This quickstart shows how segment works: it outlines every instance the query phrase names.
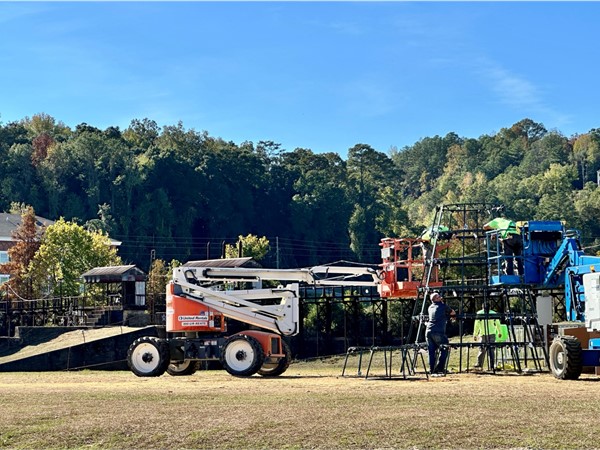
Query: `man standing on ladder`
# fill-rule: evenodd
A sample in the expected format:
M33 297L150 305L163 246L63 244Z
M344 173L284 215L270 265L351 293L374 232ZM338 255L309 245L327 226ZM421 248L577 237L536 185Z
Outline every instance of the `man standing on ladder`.
M454 311L445 303L442 297L439 293L435 292L430 295L431 303L428 309L428 313L429 319L426 328L426 339L428 348L430 372L436 375L441 375L445 374L446 368L446 361L448 354L448 339L446 335L446 326L448 318L455 315ZM436 357L439 351L439 358Z

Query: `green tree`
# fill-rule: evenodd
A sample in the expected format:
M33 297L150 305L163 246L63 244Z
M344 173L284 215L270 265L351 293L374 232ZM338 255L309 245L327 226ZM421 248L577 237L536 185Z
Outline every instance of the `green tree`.
M79 294L80 276L91 268L122 264L115 248L111 247L109 238L104 234L97 232L90 232L73 222L68 222L61 218L46 229L39 248L30 266L30 273L34 276L42 290L51 289L57 294L59 290L59 282L62 283L62 295L75 295Z
M146 285L146 301L147 307L151 314L153 314L157 305L165 303L165 297L166 287L170 277L170 270L164 260L160 259L154 259L152 262L148 275L148 279Z
M384 205L376 219L376 229L383 235L387 237L411 237L416 235L419 230L415 229L410 223L406 206L402 203L402 199L394 189L390 186L385 186L378 192L377 203Z
M501 129L495 136L483 136L480 138L483 158L481 169L489 180L506 171L510 166L519 166L521 162L531 150L533 144L544 137L547 132L543 125L535 122L529 119L523 119L510 127Z
M475 173L467 172L463 177L457 191L462 192L459 201L465 203L496 203L496 199L492 189L484 174L480 172Z
M513 140L521 138L525 139L528 145L542 138L546 135L547 131L543 124L534 122L533 120L526 118L514 124L509 129L503 129L500 134L504 134L508 139Z
M303 265L314 265L331 261L332 254L342 254L347 251L349 242L347 228L349 219L352 209L352 204L349 200L347 187L346 166L340 156L333 153L315 154L311 151L295 149L295 151L300 157L297 163L296 178L293 184L293 195L291 199L291 224L290 228L295 239L302 240L306 249L305 256L302 261Z
M11 202L23 202L30 205L39 205L44 193L40 192L39 181L35 168L32 163L32 159L33 149L30 143L25 144L14 144L9 149L2 164L4 167L5 173L0 182L0 196L6 198Z
M123 133L123 137L129 144L140 152L148 149L155 144L155 142L159 136L160 130L156 122L147 118L141 120L135 119L131 121L130 125Z
M444 137L436 136L429 138L423 138L412 146L406 147L400 151L392 151L391 158L394 163L396 176L401 179L402 194L404 197L417 198L424 193L434 188L437 184L447 162L447 157L449 148L456 145L462 145L463 140L454 133L449 133Z
M393 162L388 156L365 144L358 144L349 149L347 167L350 196L355 199L354 210L348 223L352 250L360 261L371 261L378 257L379 250L378 243L382 235L377 229L378 217L381 224L383 219L382 210L387 206L377 201L384 198L378 193L389 185L393 189L399 189Z
M576 168L570 165L565 166L554 164L539 178L538 194L540 198L534 219L543 220L563 220L570 226L575 215L575 209L573 191L573 184L577 178L577 173Z
M79 215L83 211L82 202L82 195L75 185L75 175L71 166L71 162L72 158L65 145L61 144L57 144L50 147L45 158L39 162L37 169L40 176L41 182L47 194L46 204L44 210L47 215L51 217L56 217L60 215L70 217ZM69 197L69 203L65 202L66 197ZM72 209L76 213L71 213Z
M592 236L598 238L600 237L600 222L597 217L600 217L600 189L596 183L588 182L583 189L575 192L574 197L574 203L577 219L577 223L571 224L580 229L586 230L588 236Z
M99 205L98 218L90 220L85 223L85 228L89 231L95 232L94 231L103 233L108 235L115 227L115 223L113 218L111 214L111 209L109 204L103 203L105 204Z
M33 140L35 138L42 135L47 135L56 140L66 140L72 133L71 129L62 122L57 120L53 117L45 113L33 114L32 118L26 117L20 122L27 131L29 138Z
M195 232L204 234L211 217L206 200L207 191L210 187L201 167L206 157L206 133L198 133L193 130L185 130L181 123L176 126L163 127L163 131L143 153L135 156L137 172L131 172L137 177L127 190L133 189L133 196L127 196L131 201L130 234L151 237L133 250L131 258L139 259L154 249L157 255L166 259L176 258L187 259L191 254L191 246L175 245L175 242L189 242Z
M229 258L237 258L240 244L241 245L243 257L252 257L254 260L259 261L265 257L269 250L269 240L265 237L260 237L250 234L243 236L239 236L236 245L227 244L225 249L226 257Z
M520 172L525 178L548 170L551 164L564 164L568 163L572 152L571 145L568 140L558 132L550 132L540 139L532 143L531 148L525 155L519 167Z
M538 193L537 178L533 177L527 178L523 178L516 167L512 167L500 175L490 182L491 188L498 200L498 203L505 205L507 209L506 214L511 217L518 217L525 218L530 217L534 212L523 208L523 203L524 199L534 199L535 205L539 200Z
M257 149L250 145L246 144L240 147L217 139L208 139L204 159L196 169L203 176L201 180L203 184L202 192L205 197L205 206L201 208L204 220L207 224L210 232L226 236L237 235L244 231L257 232L266 226L262 216L269 202L264 193L269 181L268 168L263 150Z
M588 181L596 180L596 172L600 167L600 141L595 133L589 133L577 137L573 145L573 154L572 158L579 171L579 179L581 188Z

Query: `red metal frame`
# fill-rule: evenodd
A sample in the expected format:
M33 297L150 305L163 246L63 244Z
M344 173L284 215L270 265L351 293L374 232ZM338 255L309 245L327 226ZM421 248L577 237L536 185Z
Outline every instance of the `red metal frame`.
M418 290L423 284L422 275L420 278L412 272L417 268L425 270L425 264L422 246L423 240L418 238L383 238L379 244L382 248L382 266L383 279L379 289L381 298L399 298L406 299L418 297ZM440 287L444 284L439 280L438 268L435 264L432 268L429 286L435 288ZM434 258L437 258L440 251L448 247L448 244L441 245L437 244Z

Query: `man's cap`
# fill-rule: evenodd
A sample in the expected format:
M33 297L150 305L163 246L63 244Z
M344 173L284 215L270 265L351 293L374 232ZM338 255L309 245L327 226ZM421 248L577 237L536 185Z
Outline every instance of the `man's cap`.
M430 294L430 300L433 301L434 301L439 298L440 299L442 298L440 294L437 292L433 292L435 293Z

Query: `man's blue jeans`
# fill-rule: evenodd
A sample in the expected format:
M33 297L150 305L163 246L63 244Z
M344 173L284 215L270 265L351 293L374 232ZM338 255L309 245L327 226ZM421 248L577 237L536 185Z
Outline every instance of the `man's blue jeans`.
M429 364L431 373L443 373L445 370L445 366L448 352L447 345L449 342L446 334L436 333L430 331L426 333L426 339L428 347L429 359ZM439 357L436 365L436 352L439 348Z

